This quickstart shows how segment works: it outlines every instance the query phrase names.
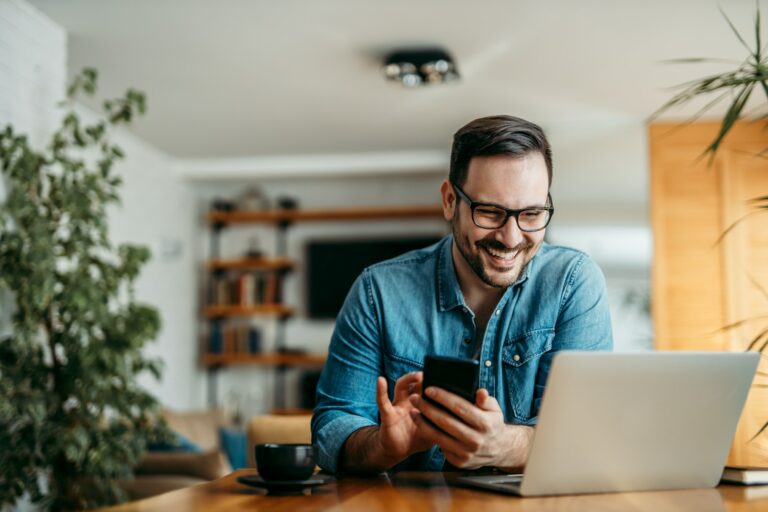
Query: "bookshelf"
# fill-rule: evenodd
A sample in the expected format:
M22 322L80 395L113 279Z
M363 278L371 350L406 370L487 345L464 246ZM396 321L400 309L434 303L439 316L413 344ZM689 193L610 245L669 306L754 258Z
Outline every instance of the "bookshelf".
M276 370L274 411L285 411L284 374L288 368L303 367L323 367L325 355L285 351L285 323L296 314L295 307L282 303L282 279L295 268L295 262L286 257L286 239L289 228L297 222L358 221L429 218L442 219L442 209L439 205L397 206L354 208L310 209L282 209L262 211L209 211L206 219L211 231L211 242L206 266L207 274L207 302L201 313L207 325L201 352L201 365L208 370L208 399L211 406L217 403L217 374L226 367L250 365ZM221 234L227 227L248 224L272 225L276 231L276 247L273 255L225 259L220 257ZM237 327L237 322L252 317L264 317L276 322L274 352L263 352L255 334L246 326Z

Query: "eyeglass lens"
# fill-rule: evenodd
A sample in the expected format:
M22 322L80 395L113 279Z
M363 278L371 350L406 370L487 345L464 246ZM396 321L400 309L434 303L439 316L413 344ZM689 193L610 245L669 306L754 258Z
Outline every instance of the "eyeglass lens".
M476 225L483 228L494 229L500 228L505 222L507 215L506 211L489 205L479 205L474 210L473 215L473 219ZM529 209L519 212L516 218L519 228L524 231L534 231L542 229L548 224L550 213L548 210L536 209Z

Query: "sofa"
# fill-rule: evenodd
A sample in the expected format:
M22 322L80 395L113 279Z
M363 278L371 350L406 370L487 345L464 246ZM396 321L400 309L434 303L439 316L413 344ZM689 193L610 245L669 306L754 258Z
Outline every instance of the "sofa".
M135 477L131 480L120 483L131 500L140 499L220 478L233 470L219 445L219 428L227 425L221 410L213 409L200 411L180 412L165 410L162 415L171 429L199 448L200 452L180 451L170 451L148 452L135 469Z

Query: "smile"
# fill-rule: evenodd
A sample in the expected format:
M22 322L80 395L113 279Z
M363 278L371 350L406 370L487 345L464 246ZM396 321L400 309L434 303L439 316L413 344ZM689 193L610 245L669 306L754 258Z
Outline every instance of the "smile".
M495 249L488 247L482 247L486 252L496 260L500 260L506 262L512 262L519 253L519 251L503 251Z

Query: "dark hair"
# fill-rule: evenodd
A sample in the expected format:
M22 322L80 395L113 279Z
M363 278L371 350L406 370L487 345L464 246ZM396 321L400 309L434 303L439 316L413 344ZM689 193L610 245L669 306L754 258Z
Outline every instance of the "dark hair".
M542 129L537 125L523 119L511 116L499 115L476 119L467 124L456 132L454 136L451 158L449 180L462 187L465 183L470 162L473 157L480 156L507 155L521 157L531 152L536 151L540 152L544 158L547 167L549 186L552 181L552 158L550 145Z

